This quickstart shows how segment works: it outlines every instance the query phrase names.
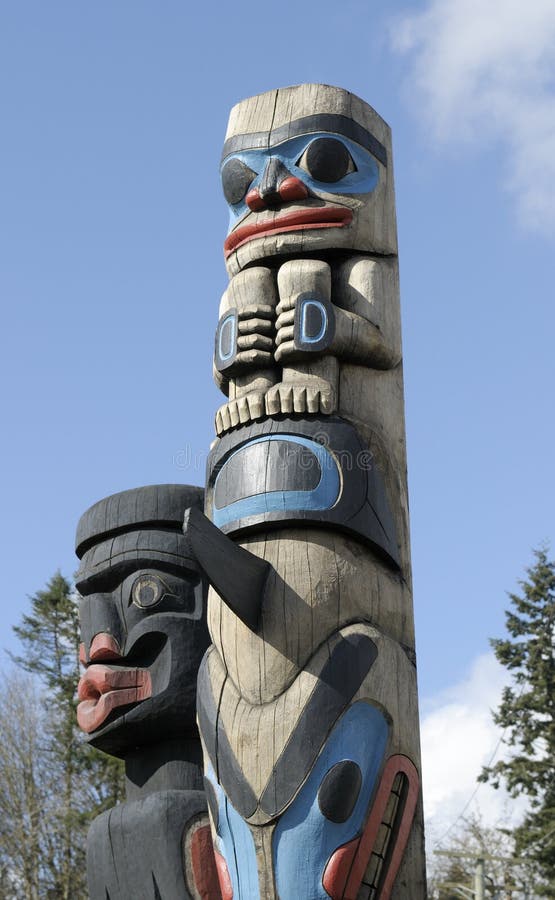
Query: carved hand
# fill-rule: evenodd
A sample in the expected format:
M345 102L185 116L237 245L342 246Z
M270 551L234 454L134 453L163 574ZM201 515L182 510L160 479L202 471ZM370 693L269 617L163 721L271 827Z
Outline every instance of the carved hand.
M296 259L285 263L278 272L278 287L280 300L277 306L275 359L277 363L286 364L294 361L314 359L329 351L335 328L335 320L333 308L330 301L331 287L331 271L329 266L322 261Z
M216 334L215 359L215 368L228 378L252 369L262 369L273 365L274 329L275 309L270 305L253 303L242 308L232 307L221 317Z
M216 431L220 434L242 423L261 418L265 412L265 393L277 379L277 371L274 356L274 343L276 308L278 298L274 272L264 267L253 267L241 272L232 279L222 299L220 310L220 320L216 334L214 364L216 382L229 397L229 402L221 407L216 414Z
M283 265L278 274L280 300L277 306L275 361L284 365L300 360L309 361L323 355L334 356L341 360L380 369L392 368L400 360L400 346L388 339L393 329L389 326L390 310L396 308L393 293L397 285L390 284L390 267L387 261L377 261L362 257L353 257L333 269L333 288L330 292L331 276L326 274L327 265L315 260L294 260Z

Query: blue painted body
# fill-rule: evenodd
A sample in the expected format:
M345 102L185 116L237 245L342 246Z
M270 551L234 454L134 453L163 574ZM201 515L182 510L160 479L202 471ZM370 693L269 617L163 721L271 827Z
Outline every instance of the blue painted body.
M218 825L215 846L220 855L225 859L232 883L234 900L260 900L260 895L255 847L252 835L248 826L232 806L216 779L212 766L209 764L205 774L212 784L215 790L218 802Z
M272 147L260 149L252 149L230 154L222 162L222 166L231 159L238 158L257 174L249 189L256 189L261 182L265 169L270 158L276 158L285 166L291 175L299 179L312 191L317 194L322 193L344 195L366 193L372 192L377 185L379 176L378 165L374 157L359 144L341 135L327 132L320 132L299 136ZM332 137L342 142L348 150L356 167L356 171L349 173L339 181L334 183L315 181L306 170L297 165L310 144L315 140L324 137ZM230 214L229 232L239 220L250 211L244 199L236 204L229 204Z
M321 474L319 482L315 488L306 491L296 490L270 491L246 497L221 508L214 506L212 513L212 521L220 528L236 520L273 511L322 510L331 508L339 498L341 484L338 466L332 454L319 442L295 435L277 434L257 438L245 444L229 456L229 460L254 444L269 443L274 441L289 442L306 447L317 460L320 467ZM225 462L215 481L215 491L219 480L226 477Z
M326 865L336 849L354 838L361 832L385 753L388 736L388 725L384 716L377 708L360 701L352 705L343 715L334 728L309 777L296 798L279 820L273 838L273 859L277 890L280 900L298 900L303 897L312 900L330 900L323 886L322 879ZM323 816L318 803L318 790L326 774L334 765L343 760L351 760L359 765L362 773L362 783L358 797L348 821L340 823L331 822Z
M273 835L272 856L275 883L280 900L298 900L303 897L312 900L330 900L321 882L329 859L337 849L361 833L385 754L389 731L386 719L378 709L360 700L348 708L335 725L307 780L296 797L278 821ZM233 807L216 779L212 765L208 764L206 775L214 787L218 803L218 823L215 847L226 862L232 883L234 900L260 900L260 894L254 841L249 827ZM349 818L343 822L332 822L323 815L318 803L318 791L329 769L344 760L351 760L359 766L362 776L360 790Z

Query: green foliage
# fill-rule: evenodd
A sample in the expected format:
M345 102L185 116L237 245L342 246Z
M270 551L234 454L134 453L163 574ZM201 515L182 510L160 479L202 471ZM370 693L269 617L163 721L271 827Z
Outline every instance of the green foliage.
M529 799L530 809L523 822L514 832L517 852L537 862L543 879L541 896L555 898L555 562L549 560L546 548L535 551L535 563L527 571L527 579L519 582L520 594L509 593L511 607L506 613L507 638L491 640L496 657L512 676L513 684L504 689L499 707L494 714L494 721L505 730L505 743L511 750L507 758L482 771L480 781L490 781L496 789L503 780L511 796L525 795Z
M36 593L31 599L31 613L23 616L21 625L13 628L23 647L25 654L13 657L15 662L25 671L39 675L44 685L53 697L60 703L73 703L79 672L79 633L78 610L74 597L71 584L58 572L50 580L45 589Z
M21 734L33 732L34 744L27 748L25 765L17 763L19 756L15 734L13 741L14 762L11 773L0 761L0 802L4 795L7 806L17 796L27 796L30 790L37 801L12 810L13 827L0 831L0 876L13 879L13 896L41 900L85 900L87 895L85 881L85 856L86 834L90 821L102 811L123 799L124 781L122 763L87 746L76 723L77 685L80 676L78 604L72 585L58 571L44 588L30 598L31 610L14 629L21 643L22 652L12 657L15 663L34 679L19 694L12 692L9 710L5 701L0 713L8 723L18 721ZM24 834L27 820L34 822L33 847L23 856L17 853L18 833ZM15 791L2 790L15 777ZM41 708L37 710L34 698L40 692Z

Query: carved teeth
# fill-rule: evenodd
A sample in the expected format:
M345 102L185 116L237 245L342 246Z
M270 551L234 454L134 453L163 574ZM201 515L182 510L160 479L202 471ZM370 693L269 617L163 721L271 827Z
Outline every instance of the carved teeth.
M263 417L265 412L264 397L262 393L257 392L252 394L247 395L246 400L247 398L249 412L251 420L255 420Z
M216 412L215 423L216 432L219 436L242 425L274 415L298 413L320 414L318 413L331 414L335 409L335 393L325 381L317 386L308 386L291 382L274 385L266 392L256 391L226 403Z
M238 405L237 401L229 403L228 407L230 419L231 427L234 428L239 424L240 420Z
M266 395L265 403L267 415L271 416L272 415L281 413L281 408L280 397L277 388L272 388Z
M237 401L237 405L239 417L241 424L246 423L250 421L250 411L247 399L246 397L242 397Z
M306 389L307 412L315 414L319 411L319 391L315 388L310 388L310 387Z
M306 408L306 399L307 389L303 387L296 389L293 393L293 402L294 412L299 413L305 412Z

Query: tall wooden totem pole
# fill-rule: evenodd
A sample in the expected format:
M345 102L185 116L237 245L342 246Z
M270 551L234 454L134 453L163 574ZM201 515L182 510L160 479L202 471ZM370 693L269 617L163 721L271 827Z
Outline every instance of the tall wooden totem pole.
M425 900L425 887L418 717L408 518L398 266L390 129L371 107L345 90L322 85L304 85L265 93L241 102L232 110L222 156L221 177L231 219L224 249L230 283L222 298L215 340L214 375L227 399L216 414L217 437L209 454L204 504L172 486L157 489L172 514L145 494L151 513L103 502L84 517L78 542L83 567L85 662L101 661L103 669L84 677L83 697L90 685L92 703L82 708L81 719L94 744L127 759L129 773L157 794L132 793L115 832L122 847L149 832L149 808L158 841L157 893L141 888L132 863L119 863L108 813L93 826L89 846L91 900L179 900L186 897L208 900ZM189 703L180 703L197 676L196 712L204 761L204 790L214 845L209 845ZM106 682L127 686L126 666L138 671L143 673L127 699L121 694L112 713L98 686L107 668ZM125 617L141 640L110 639ZM206 641L201 627L205 600L211 645L199 663ZM146 528L151 553L132 555ZM181 539L174 526L187 505ZM105 604L97 622L94 618L99 595ZM119 541L129 556L121 569ZM110 867L110 881L93 873ZM110 601L121 611L111 623ZM163 870L173 873L160 891ZM153 869L148 852L141 869ZM116 653L115 676L107 660ZM150 618L137 624L144 606ZM170 797L173 815L163 818ZM166 730L172 748L163 749ZM97 547L109 548L107 561Z
M188 519L188 537L209 581L208 621L212 644L202 662L198 678L197 713L204 751L206 784L222 898L422 900L425 894L418 717L409 541L397 242L390 129L371 107L345 90L321 85L304 85L270 92L242 101L231 112L220 171L231 220L223 247L230 281L221 303L215 343L215 379L228 399L216 414L217 438L208 462L204 515L193 509Z

